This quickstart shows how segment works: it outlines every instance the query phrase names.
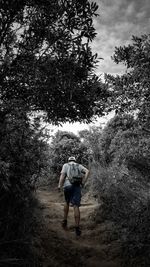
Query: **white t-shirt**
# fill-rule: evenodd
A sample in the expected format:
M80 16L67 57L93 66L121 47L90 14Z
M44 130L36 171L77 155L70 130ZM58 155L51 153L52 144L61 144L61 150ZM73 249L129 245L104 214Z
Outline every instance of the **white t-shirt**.
M69 169L69 164L71 163L78 164L74 162L75 161L70 161L69 163L65 163L62 168L61 173L63 173L63 174L67 175L68 167ZM71 184L67 176L66 176L65 181L63 186L64 188L71 185ZM85 173L87 169L83 166L83 165L79 164L78 165L80 171L84 173L84 171Z

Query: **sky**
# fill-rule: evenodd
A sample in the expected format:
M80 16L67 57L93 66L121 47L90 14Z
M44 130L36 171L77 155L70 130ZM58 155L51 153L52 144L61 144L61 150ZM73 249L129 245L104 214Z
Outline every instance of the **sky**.
M115 47L117 47L130 44L133 35L138 36L145 34L150 33L150 0L95 0L99 7L98 12L99 16L94 20L94 24L96 29L97 35L92 45L93 51L97 52L104 60L100 61L96 71L99 74L103 73L120 74L124 73L125 67L122 65L118 65L111 60Z
M99 63L96 70L96 75L102 75L105 73L109 73L115 75L124 73L125 69L124 65L114 63L111 58L116 47L127 45L130 43L133 35L138 36L145 34L150 33L150 0L91 0L99 5L99 9L96 12L100 15L94 19L94 25L96 29L97 35L91 46L94 53L98 53L98 56L104 58ZM71 124L68 123L63 125L63 127L59 127L60 130L64 130L74 132L76 135L80 129L81 130L85 128L88 129L89 125L77 123ZM113 117L113 112L107 116L98 119L96 125L102 124L105 125L109 119ZM95 125L94 121L91 125Z

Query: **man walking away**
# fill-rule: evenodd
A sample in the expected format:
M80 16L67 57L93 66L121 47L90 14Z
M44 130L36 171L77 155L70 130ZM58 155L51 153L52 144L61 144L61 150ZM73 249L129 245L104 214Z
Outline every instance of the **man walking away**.
M87 180L89 175L89 170L80 164L77 163L75 157L71 156L68 160L68 163L65 163L62 168L58 186L59 191L63 185L65 201L64 210L64 219L62 223L62 227L65 229L67 226L67 219L69 211L69 206L70 202L72 204L74 209L75 227L75 232L77 236L81 236L80 221L80 208L79 210L81 199L81 188L83 187Z

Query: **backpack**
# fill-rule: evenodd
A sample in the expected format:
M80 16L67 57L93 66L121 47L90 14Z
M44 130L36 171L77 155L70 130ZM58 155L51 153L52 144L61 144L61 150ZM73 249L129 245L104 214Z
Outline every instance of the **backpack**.
M67 176L71 184L73 184L80 185L82 182L83 175L80 169L79 168L79 164L75 163L68 163L68 165Z

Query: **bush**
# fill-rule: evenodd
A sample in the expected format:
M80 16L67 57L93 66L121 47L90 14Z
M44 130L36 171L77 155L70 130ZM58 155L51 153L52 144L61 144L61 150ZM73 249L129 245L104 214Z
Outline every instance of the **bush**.
M149 190L147 183L142 181L140 172L138 173L132 170L128 170L128 168L124 166L118 167L113 165L106 168L97 165L95 169L93 166L92 173L93 181L92 185L93 193L97 198L100 204L100 208L97 212L96 217L96 222L99 223L103 222L106 220L112 221L117 229L118 237L122 244L122 256L124 260L123 266L149 266L150 262L150 258L145 256L149 254L149 248L150 236L149 232L150 228L149 223L150 215L149 211L150 207Z
M122 254L124 261L123 266L143 266L145 267L150 265L150 258L145 256L149 254L149 245L150 239L149 230L149 209L150 205L149 192L150 146L150 142L148 134L139 127L136 120L135 120L129 116L129 123L127 122L128 116L121 115L121 117L117 116L106 126L102 135L100 147L101 147L101 159L105 159L96 162L92 169L93 179L92 187L95 194L101 204L96 216L96 221L101 222L105 220L109 220L113 222L118 229L118 236L122 243Z
M26 260L22 263L22 259L26 259L26 254L30 255L31 227L33 216L33 200L32 193L33 179L32 181L33 174L38 174L40 170L42 151L44 145L40 137L38 129L34 127L32 122L32 127L25 107L20 102L12 101L1 106L0 136L1 134L0 147L1 154L0 157L0 225L0 236L1 254L0 263L6 261L6 266L9 266L9 260L11 259L11 264L15 264L13 259L16 258L16 261L21 262L24 267ZM32 256L30 260L32 261Z

